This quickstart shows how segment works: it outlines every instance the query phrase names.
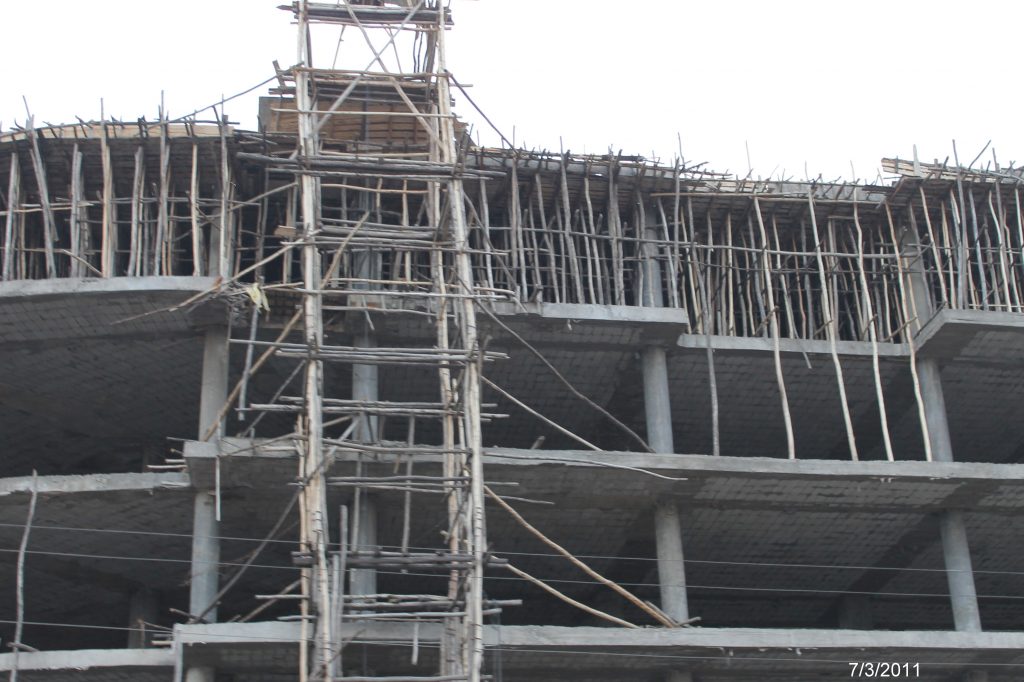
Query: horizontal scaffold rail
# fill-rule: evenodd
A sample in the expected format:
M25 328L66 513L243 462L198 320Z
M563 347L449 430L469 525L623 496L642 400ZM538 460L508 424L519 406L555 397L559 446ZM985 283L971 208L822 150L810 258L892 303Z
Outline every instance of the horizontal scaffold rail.
M270 166L276 169L297 173L310 172L333 173L341 175L378 176L401 176L420 177L424 179L445 179L455 177L471 179L505 178L505 171L485 170L462 166L458 164L381 156L370 160L354 160L326 155L283 157L244 152L238 152L238 159Z
M446 406L440 403L411 403L376 401L366 401L322 398L323 412L331 414L360 414L384 416L430 417L456 416L463 414L463 410L457 406ZM251 404L249 409L261 411L284 412L297 412L304 409L304 399L299 396L280 396L277 403L269 404ZM492 418L502 418L508 416L503 414L493 414L483 413L481 417ZM481 404L481 407L495 407L495 404Z
M412 26L439 26L441 12L436 9L424 6L410 8L364 5L349 3L340 4L308 3L306 12L309 22L351 25L367 27L391 27L404 24ZM299 3L294 2L290 5L282 5L278 8L299 15ZM445 12L444 25L450 27L452 22L450 13Z
M422 348L382 347L321 346L317 348L312 348L300 343L281 343L258 341L242 341L256 346L273 347L279 357L305 358L309 357L362 364L403 364L436 366L440 364L464 364L481 359L486 362L508 358L507 354L489 351L481 352L453 348L445 349Z
M383 568L387 567L402 568L449 568L472 565L477 559L474 555L466 553L436 552L403 553L379 550L371 551L350 550L346 554L346 565L355 568ZM491 566L504 566L509 563L506 559L486 555L483 559L484 564Z

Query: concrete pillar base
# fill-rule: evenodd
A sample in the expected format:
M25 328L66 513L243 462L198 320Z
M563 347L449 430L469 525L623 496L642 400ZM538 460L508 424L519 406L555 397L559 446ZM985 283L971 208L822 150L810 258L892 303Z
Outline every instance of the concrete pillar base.
M215 678L215 669L210 667L196 667L187 669L185 673L185 682L214 682Z
M940 517L940 529L944 559L956 631L980 632L982 628L965 525L962 513L958 511L947 511Z
M659 577L661 608L664 612L676 621L684 621L689 618L681 527L677 504L671 501L661 501L655 509L655 529L658 573Z
M215 498L212 493L201 491L196 493L194 505L190 602L189 613L207 622L215 622L217 617L217 609L215 605L211 607L218 591L219 581L219 562L220 556L219 525L216 519Z
M360 496L360 505L358 517L358 527L353 528L350 535L353 539L353 549L370 552L378 550L378 513L376 501L372 496L364 494ZM377 594L377 570L372 568L352 568L350 572L350 594L355 595Z

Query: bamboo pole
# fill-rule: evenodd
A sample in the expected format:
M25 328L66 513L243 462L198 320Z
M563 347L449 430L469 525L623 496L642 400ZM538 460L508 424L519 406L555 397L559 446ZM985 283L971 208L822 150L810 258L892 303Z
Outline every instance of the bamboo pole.
M562 219L565 232L564 236L567 249L566 255L569 260L577 303L586 303L576 250L575 239L568 232L571 226L571 210L566 171L566 158L564 154L559 156L560 186L560 201L562 209Z
M922 185L918 187L921 202L923 215L936 267L936 272L939 282L940 296L944 306L949 306L949 295L947 291L942 258L936 242L936 235L933 229L928 207L927 198ZM909 210L913 211L912 204Z
M9 181L7 195L8 208L5 220L4 239L4 252L2 269L3 281L10 281L16 278L15 262L15 254L17 250L17 235L16 224L22 220L16 209L20 204L21 191L20 180L20 165L16 151L12 150L10 161Z
M870 289L866 274L864 261L863 257L858 257L860 283L864 294L862 299L866 307L867 327L868 336L872 346L872 363L881 428L886 456L889 461L894 461L894 456L889 429L880 368L879 351L876 316L871 302ZM856 245L859 253L863 253L863 233L859 219L858 206L854 201L853 211Z
M233 215L229 209L232 191L232 179L226 132L227 119L222 108L218 126L220 141L220 201L219 228L220 236L218 244L218 274L224 277L230 276L231 270L231 256L233 252ZM308 157L315 153L314 148L304 152ZM303 192L307 189L303 184ZM307 239L313 235L306 235ZM316 141L309 143L315 145ZM318 281L319 277L312 281Z
M31 144L30 149L41 204L44 227L44 235L45 270L47 279L56 277L56 267L54 255L54 247L57 237L53 211L50 200L44 160L39 149L38 137L35 130L32 117L30 116L27 123L29 139ZM25 245L23 240L23 249Z
M189 200L193 269L192 273L194 277L202 276L204 269L204 261L202 253L202 236L199 218L199 179L198 144L193 140Z
M822 291L821 300L825 319L826 331L830 346L830 351L835 369L837 381L849 448L852 460L857 461L859 457L847 398L843 372L837 349L837 333L835 316L834 303L830 298L830 291L823 258L821 254L821 244L815 212L813 194L808 191L808 198L810 219L815 246L818 252L817 259L819 275Z
M921 429L926 461L932 461L932 452L930 443L929 432L917 367L915 339L909 328L911 321L911 309L908 305L908 288L905 281L903 263L891 210L888 203L884 203L897 266L900 300L900 307L906 327L907 345L910 358L910 368L918 410L919 422Z
M796 455L792 421L782 368L778 324L778 310L775 304L772 283L770 278L772 270L770 260L765 250L762 254L762 267L769 310L767 320L772 341L776 378L780 395L787 442L787 450L789 459L795 459ZM753 199L753 204L759 227L761 232L762 244L767 248L768 243L757 195Z
M103 176L102 203L102 235L101 258L101 271L104 278L116 277L116 260L117 238L116 210L114 202L114 195L113 172L108 136L107 124L104 120L101 138L102 172Z
M16 574L16 612L15 629L13 643L13 664L9 676L9 682L18 682L18 661L21 648L24 629L25 589L25 566L27 549L35 514L38 494L37 474L34 469L32 473L31 493L27 515L18 552Z
M157 276L170 273L165 272L165 249L171 238L170 213L169 201L170 197L170 154L166 113L161 103L159 129L159 174L157 220L156 234L152 245L153 255L153 274ZM223 275L223 271L216 273Z
M531 524L506 502L485 485L485 493L508 513L515 521L532 535L567 559L571 563L593 579L611 589L662 625L669 628L676 628L680 625L658 610L653 609L646 603L621 586L603 576L539 530Z
M144 147L140 144L135 152L130 215L130 241L127 274L131 276L139 276L138 265L140 258L144 258L141 248L141 215L144 198L143 193L144 189Z
M70 269L71 277L78 278L86 276L86 270L88 254L88 239L89 233L88 222L83 217L84 183L82 175L83 156L78 144L75 143L72 154L71 181L70 193L71 197L71 206L69 219L70 229L70 249L72 258Z
M507 564L505 568L517 576L533 584L566 603L589 614L622 627L634 629L639 627L629 622L606 613L597 609L593 608L573 599L537 578L511 564Z

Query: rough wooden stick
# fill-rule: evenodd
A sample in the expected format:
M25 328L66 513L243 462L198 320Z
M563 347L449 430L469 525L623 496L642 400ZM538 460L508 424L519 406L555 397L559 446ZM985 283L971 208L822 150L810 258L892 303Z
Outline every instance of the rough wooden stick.
M868 334L872 345L872 362L882 433L887 459L893 461L894 457L888 424L880 367L878 345L877 323L873 307L863 258L858 259L860 283L864 292L863 301L866 308ZM859 253L863 251L863 234L860 223L857 204L853 203L854 224L856 232L856 245Z
M677 623L658 611L652 608L643 601L621 586L598 573L567 550L534 527L514 509L489 488L485 486L485 493L514 518L520 525L537 538L563 556L589 576L598 582L610 588L638 608L666 627L673 628L680 627Z
M277 349L278 344L282 342L294 328L302 317L303 313L300 309L289 320L275 340L252 366L250 373L255 373L267 362ZM208 441L219 428L220 424L228 413L242 388L243 382L240 378L220 410L216 418L202 437L201 441ZM329 266L320 283L321 288L327 286L339 266L347 245L347 241L339 246L335 253ZM252 266L245 271L235 274L236 279L246 272L253 269L279 255L288 252L290 245L277 253ZM355 229L348 239L356 234L359 226ZM194 299L208 292L204 292L192 298ZM363 216L363 221L369 216L367 214Z
M637 629L639 626L589 606L571 598L548 584L518 568L511 564L503 566L515 575L539 587L559 599L572 606L585 612L607 621L626 628Z
M720 456L720 419L716 369L712 344L712 323L709 317L712 303L711 296L707 290L704 277L697 269L697 276L689 279L696 279L699 289L700 296L701 326L705 341L706 358L708 365L709 388L711 407L712 456ZM720 288L716 288L714 296L717 300ZM687 245L687 257L691 254L691 249ZM710 227L710 214L707 219Z
M227 117L221 109L221 118L218 122L220 138L220 176L221 184L220 191L219 234L217 258L217 274L224 277L230 276L231 270L231 256L233 245L233 214L229 208L231 199L232 185L231 166L229 160L226 130L227 124Z
M532 415L536 417L565 435L590 448L597 451L602 449L551 420L519 400L487 378L482 376L480 379L506 398Z
M193 141L190 190L189 197L193 267L193 276L202 276L204 269L202 253L202 235L200 230L198 202L199 184L198 149L198 144Z
M603 407L578 390L543 354L521 336L503 322L490 310L485 306L479 306L482 311L529 350L533 354L576 396L624 431L642 447L649 452L654 452L643 438Z
M828 321L826 331L830 346L830 350L835 370L850 453L852 460L857 461L859 457L847 397L843 372L837 348L837 314L831 296L823 258L821 252L821 243L817 226L813 195L808 191L809 212L816 252L820 281L822 290L821 295L823 314ZM833 282L832 293L836 290L835 282Z
M157 228L155 237L152 247L154 259L153 264L153 274L157 276L170 273L165 273L164 251L165 245L170 239L169 195L170 191L170 155L168 134L165 109L161 103L159 128L160 146Z
M82 176L82 154L77 143L73 147L71 177L71 207L69 220L71 246L70 255L72 259L70 271L72 277L85 277L85 268L88 264L87 260L88 246L88 225L82 218L83 206L84 184Z
M911 322L910 309L908 305L908 293L905 281L903 263L890 206L884 203L897 265L900 297L900 306L904 321L904 326L908 327L907 338L907 343L910 359L910 366L922 435L926 461L932 461L932 453L927 420L917 367L915 341L909 327Z
M27 547L34 518L38 494L37 481L37 472L33 469L31 488L31 494L28 512L18 553L16 585L16 615L15 632L13 642L17 645L21 645L24 625L24 593L25 559ZM13 664L9 677L9 682L18 682L18 670L19 646L15 646L13 650Z
M138 262L145 257L142 250L141 227L143 197L145 173L144 162L144 148L140 145L136 150L134 166L130 212L130 226L129 255L127 271L128 276L139 276Z
M943 262L937 246L936 239L929 213L926 195L923 186L919 186L919 192L922 206L922 210L936 266L936 270L939 281L941 298L944 304L948 305L949 301L943 267ZM912 205L910 210L913 210Z
M769 323L773 346L773 352L776 376L780 394L787 440L788 457L792 460L796 458L795 446L792 421L783 375L781 359L778 324L778 310L774 303L774 296L770 279L771 263L767 251L763 251L762 258L762 263L769 308ZM760 210L757 196L754 196L754 207L764 246L768 246L767 237Z
M15 222L22 220L15 210L20 200L20 168L16 151L12 151L11 155L9 180L7 197L8 203L8 209L5 222L4 241L4 252L2 272L2 279L7 282L16 277L14 270L15 243L16 239Z
M56 229L52 207L50 201L44 161L39 149L38 139L31 116L28 121L31 155L37 182L37 186L43 211L44 229L44 247L46 263L46 273L48 278L56 278L56 269L54 257L54 245L56 241Z
M288 595L301 584L301 580L296 580L278 592L276 598L268 600L244 616L235 620L230 622L248 622L264 611L278 602L282 598Z
M116 265L117 231L115 215L113 173L111 154L108 142L106 125L104 121L101 139L101 147L103 178L102 201L102 224L101 269L104 278L113 277L117 274L115 270Z

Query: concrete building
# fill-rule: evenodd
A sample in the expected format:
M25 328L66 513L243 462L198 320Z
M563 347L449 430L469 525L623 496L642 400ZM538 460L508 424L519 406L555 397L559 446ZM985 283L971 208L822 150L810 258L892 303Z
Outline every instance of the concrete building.
M21 680L294 680L435 680L480 679L480 670L443 674L452 646L432 594L468 629L471 593L481 606L482 674L498 681L613 680L818 680L888 676L939 681L1024 679L1024 555L1017 541L1023 531L1024 233L1020 172L886 160L893 182L881 186L742 180L636 158L477 148L457 139L457 159L439 155L442 71L390 91L395 76L327 71L304 84L297 68L263 102L259 132L192 120L35 127L0 134L0 430L4 444L0 467L0 669ZM321 357L318 409L322 414L323 556L338 562L333 590L312 589L308 445L294 418L311 404L305 376ZM450 501L476 459L494 496L486 506L486 545L468 539L484 590L457 581ZM316 346L301 337L310 294L308 248L323 276ZM310 138L301 116L345 99L357 103L316 131L316 153L293 155ZM437 347L439 319L451 324L453 345L468 334L462 299L476 314L466 358ZM416 19L410 8L352 6L364 23ZM318 662L313 645L330 615L334 662ZM466 243L450 247L440 222L457 220L463 206ZM451 399L438 405L438 372L459 370ZM473 455L465 418L479 411L481 453ZM470 365L482 370L482 396L468 405ZM445 456L457 448L467 469L452 470ZM331 18L329 6L310 5L308 18ZM303 207L315 191L317 222ZM446 25L437 9L421 21Z

